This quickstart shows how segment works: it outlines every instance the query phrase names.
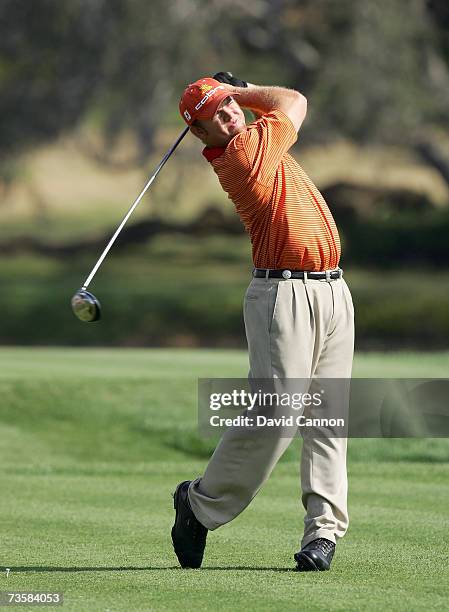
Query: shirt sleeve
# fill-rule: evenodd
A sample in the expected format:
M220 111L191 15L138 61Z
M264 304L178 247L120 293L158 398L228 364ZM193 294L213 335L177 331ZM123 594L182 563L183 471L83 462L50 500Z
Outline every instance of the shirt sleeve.
M251 179L261 184L266 185L272 180L283 156L297 140L297 132L291 120L281 110L275 110L264 115L249 125L247 129L231 141L233 148L240 153L239 158L246 161Z

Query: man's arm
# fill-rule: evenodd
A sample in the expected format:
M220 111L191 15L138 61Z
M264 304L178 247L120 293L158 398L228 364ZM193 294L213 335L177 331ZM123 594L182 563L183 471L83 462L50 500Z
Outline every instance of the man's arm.
M269 87L252 85L248 83L248 87L240 87L228 86L234 93L239 94L237 98L238 103L244 108L248 108L258 117L275 110L279 110L289 117L297 131L298 131L306 115L307 109L307 100L302 94L294 90L281 87Z

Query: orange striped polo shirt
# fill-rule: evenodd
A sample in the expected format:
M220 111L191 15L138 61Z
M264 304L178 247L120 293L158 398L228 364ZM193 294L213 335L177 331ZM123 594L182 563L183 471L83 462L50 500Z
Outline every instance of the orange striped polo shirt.
M235 136L225 148L206 148L203 153L213 166L222 187L226 191L250 236L254 267L276 269L283 268L314 271L333 269L338 266L341 249L339 235L332 215L323 197L312 181L288 151L297 139L297 133L290 119L281 110L274 110L248 125L246 130Z

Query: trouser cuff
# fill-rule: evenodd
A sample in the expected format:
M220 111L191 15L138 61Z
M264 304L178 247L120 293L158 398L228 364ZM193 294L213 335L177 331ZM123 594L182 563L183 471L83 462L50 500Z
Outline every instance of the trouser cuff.
M320 538L324 538L336 544L336 540L335 533L332 531L324 529L320 529L313 533L303 537L301 544L301 548L302 548L314 540Z
M191 482L188 492L189 503L193 513L199 522L209 530L212 531L219 527L224 523L219 523L213 520L208 516L207 516L198 503L196 497L198 495L200 495L197 488L201 478L197 478Z

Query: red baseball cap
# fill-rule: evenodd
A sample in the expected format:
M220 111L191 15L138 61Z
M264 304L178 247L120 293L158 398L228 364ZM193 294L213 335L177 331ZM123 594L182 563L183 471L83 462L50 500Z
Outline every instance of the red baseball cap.
M179 104L179 109L182 116L189 126L197 119L211 119L214 115L221 101L231 95L236 95L231 94L227 86L215 79L206 77L188 85L184 91Z

